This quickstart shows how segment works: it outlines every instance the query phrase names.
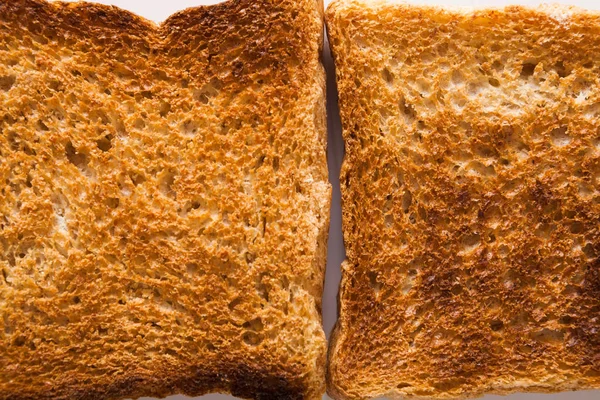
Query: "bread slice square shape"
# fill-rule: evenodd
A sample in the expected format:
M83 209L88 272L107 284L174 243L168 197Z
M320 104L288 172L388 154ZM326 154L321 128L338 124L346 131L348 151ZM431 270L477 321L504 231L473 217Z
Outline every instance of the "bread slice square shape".
M323 392L326 345L320 314L330 196L325 155L326 128L323 68L320 63L323 29L323 7L318 0L237 0L177 12L159 26L119 8L95 4L18 0L0 2L0 357L0 399L113 399L181 393L194 396L217 390L245 398L318 399Z
M347 253L340 292L340 315L329 350L328 391L336 399L362 399L380 396L395 398L460 398L525 391L547 392L600 388L600 147L600 14L576 8L555 6L469 10L410 5L398 2L338 0L327 9L326 20L335 62L346 154L341 174L343 228Z

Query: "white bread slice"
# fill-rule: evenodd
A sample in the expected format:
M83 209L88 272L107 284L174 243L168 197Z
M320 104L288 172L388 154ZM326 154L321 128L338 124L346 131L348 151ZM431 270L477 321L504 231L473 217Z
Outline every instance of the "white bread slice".
M346 155L341 175L344 238L347 250L340 293L340 317L330 346L327 389L336 399L361 399L380 396L395 398L460 398L520 391L553 391L600 388L600 134L600 14L575 8L555 6L472 10L414 6L397 2L347 0L332 2L326 17L336 68Z
M178 12L158 26L123 10L95 4L13 0L0 2L0 399L109 399L182 393L193 396L216 390L247 398L318 399L324 391L325 341L320 314L330 193L325 156L324 72L319 60L322 40L322 4L317 0L238 0Z

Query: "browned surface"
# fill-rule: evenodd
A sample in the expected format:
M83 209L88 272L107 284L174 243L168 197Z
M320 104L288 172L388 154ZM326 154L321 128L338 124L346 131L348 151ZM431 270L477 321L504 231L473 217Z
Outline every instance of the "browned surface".
M220 5L182 11L158 26L117 8L86 4L52 4L35 0L0 1L0 327L0 399L96 399L165 395L178 392L196 396L209 391L229 391L237 396L260 398L319 398L324 389L325 338L321 326L320 311L329 200L325 154L324 75L319 59L322 30L322 4L315 0L233 0Z
M374 396L454 398L476 396L485 392L552 391L600 387L600 129L600 16L577 9L511 7L498 11L451 12L440 9L348 0L334 2L328 12L328 25L336 63L342 121L347 153L341 175L344 233L347 249L341 292L341 314L330 350L329 391L337 398L365 398Z

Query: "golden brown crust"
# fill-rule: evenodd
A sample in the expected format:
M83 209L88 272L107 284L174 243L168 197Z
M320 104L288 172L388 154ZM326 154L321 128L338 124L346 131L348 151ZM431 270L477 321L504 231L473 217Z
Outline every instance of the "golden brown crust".
M347 251L340 293L340 319L329 348L328 391L337 399L360 399L381 396L404 398L460 398L519 391L552 391L600 388L600 230L600 130L600 15L573 8L551 7L536 9L515 6L497 10L455 11L374 1L334 1L326 16L336 67L346 156L341 175L344 235Z
M325 157L324 72L319 60L322 37L322 4L317 0L234 0L214 6L189 9L175 14L159 26L118 8L86 3L49 3L38 0L0 1L0 327L0 399L102 399L221 391L248 398L317 399L324 391L325 340L320 313L330 192Z

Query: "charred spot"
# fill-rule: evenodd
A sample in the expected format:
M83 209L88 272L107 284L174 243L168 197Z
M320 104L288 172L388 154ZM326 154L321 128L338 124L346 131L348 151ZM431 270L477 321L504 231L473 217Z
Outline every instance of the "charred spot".
M470 201L471 197L468 189L462 189L458 194L456 200L457 206L462 208L467 207Z
M427 222L431 225L435 226L441 219L442 215L441 211L434 209L430 209L427 213Z
M552 194L540 181L536 181L535 186L530 190L530 195L533 201L542 206L548 205L552 199Z
M486 272L484 273L488 274L489 273L488 268L490 261L489 262L488 252L487 248L484 248L479 254L477 260L477 266L481 268L481 270Z
M231 393L233 396L245 398L253 398L258 400L277 399L284 399L291 400L304 398L305 389L297 382L292 382L289 378L266 371L255 370L247 366L240 366L231 372L230 377Z
M441 298L448 298L453 297L453 289L456 278L456 273L450 266L446 265L444 266L442 261L438 260L434 261L427 261L424 263L433 263L427 265L440 265L439 269L432 271L427 275L423 276L421 290L425 293L428 298L436 297Z
M596 299L600 298L600 259L596 259L587 266L581 294Z
M567 341L567 345L571 350L573 352L579 355L579 364L582 366L592 366L592 369L598 369L600 366L600 357L597 356L600 354L600 335L598 335L599 325L595 318L591 319L589 317L579 322L574 328L570 329ZM591 313L585 313L591 316Z

